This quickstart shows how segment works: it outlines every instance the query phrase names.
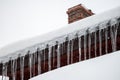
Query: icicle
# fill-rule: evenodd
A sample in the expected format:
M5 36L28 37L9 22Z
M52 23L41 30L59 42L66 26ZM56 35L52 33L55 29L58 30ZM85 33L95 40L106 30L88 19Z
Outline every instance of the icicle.
M81 61L81 37L79 37L78 42L79 40L78 44L79 42L79 61Z
M117 43L116 45L117 41L116 43L117 39L117 36L118 24L115 24L114 29L114 40L115 38L114 43L114 49L115 47L114 51L118 50L117 49Z
M86 30L86 38L88 33L88 54L90 60L91 52L91 36L89 28ZM86 44L87 46L87 43Z
M34 52L33 55L33 65L32 63L33 67L33 76L35 76L35 64L37 56L36 52Z
M105 31L105 51L107 55L108 52L108 26L106 26Z
M88 47L89 51L88 49L89 56L89 60L91 57L91 34L89 32L88 41Z
M71 47L70 45L71 49L70 48L71 55L71 63L73 63L73 49L74 43L74 39L72 39L71 42Z
M60 66L60 45L57 40L56 44L57 42L57 68L61 67Z
M60 43L60 54L63 54L63 43Z
M43 52L44 58L44 69L46 65L46 52L44 48Z
M37 49L38 53L38 74L41 74L41 54L42 52L38 50ZM40 53L39 54L39 52L40 52Z
M55 46L53 46L53 67L55 63Z
M99 34L99 54L101 57L102 53L102 40L101 29L100 30L98 26Z
M49 72L51 69L51 55L52 47L48 45L49 50L48 55L48 62Z
M2 80L6 80L7 74L7 68L8 64L7 63L3 63L2 72Z
M116 47L115 34L114 29L111 29L115 27L110 27L110 31L111 35L110 33L111 37L112 49L113 52L116 51Z
M2 80L4 80L4 76L5 68L5 64L3 62L2 69Z
M95 57L97 56L97 37L96 39L97 35L97 31L99 29L96 29L96 31L94 33L94 47L95 51L94 49Z
M114 24L116 25L111 26L110 29L111 40L112 46L112 51L116 51L116 45L117 33L118 25Z
M70 42L68 38L69 37L66 38L67 44L67 63L69 66L70 62Z
M61 46L61 54L64 54L64 43L62 43Z
M11 70L12 76L12 80L16 80L16 74L17 64L17 60L15 59L16 60L11 60Z
M86 56L86 48L87 44L86 37L87 39L87 34L85 32L84 39L84 59L86 60L87 59Z
M23 56L21 57L20 58L20 70L21 76L21 80L24 80L24 56Z
M29 54L29 63L30 75L30 79L32 76L32 66L33 62L32 64L33 59L33 55L31 54Z

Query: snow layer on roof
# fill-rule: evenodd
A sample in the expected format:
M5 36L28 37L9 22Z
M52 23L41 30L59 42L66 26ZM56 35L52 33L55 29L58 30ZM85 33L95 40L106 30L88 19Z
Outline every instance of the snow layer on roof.
M116 51L118 52L114 52L110 54L109 54L99 57L84 61L77 63L67 66L51 71L48 72L37 76L30 79L31 80L120 80L120 61L119 63L120 59L120 51Z
M15 51L23 50L28 47L32 46L39 43L43 43L47 41L51 40L64 35L68 35L68 34L76 31L81 30L81 33L85 31L84 30L88 28L89 27L91 28L98 24L103 22L104 21L120 16L120 7L117 7L117 8L107 11L101 14L91 16L86 18L73 23L69 24L65 27L61 29L54 31L44 35L36 37L29 39L28 39L21 41L16 42L10 45L7 45L7 46L0 49L0 57L6 56L10 54L17 52Z

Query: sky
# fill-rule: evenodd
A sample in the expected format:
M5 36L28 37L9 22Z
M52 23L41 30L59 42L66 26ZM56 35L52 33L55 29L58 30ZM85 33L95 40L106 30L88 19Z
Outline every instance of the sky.
M63 27L67 27L68 21L68 17L66 13L67 9L78 4L82 4L87 8L92 10L95 14L99 14L105 11L109 10L118 6L120 6L120 0L0 0L0 48L1 48L8 45L18 41L34 37L40 35L42 35L49 32L59 29Z

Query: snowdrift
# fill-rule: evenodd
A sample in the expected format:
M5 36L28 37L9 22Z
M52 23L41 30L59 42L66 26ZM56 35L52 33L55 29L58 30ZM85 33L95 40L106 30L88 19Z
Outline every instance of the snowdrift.
M118 52L115 52L99 57L92 59L77 63L64 67L51 71L48 72L44 74L39 75L30 79L31 80L120 80L120 51L116 51Z

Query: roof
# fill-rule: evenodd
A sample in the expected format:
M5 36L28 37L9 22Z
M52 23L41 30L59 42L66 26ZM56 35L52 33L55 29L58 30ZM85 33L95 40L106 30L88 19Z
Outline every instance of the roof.
M17 55L21 53L24 54L29 50L31 50L32 52L32 48L33 50L34 51L40 44L44 44L43 45L48 43L52 40L60 40L58 39L62 36L66 37L67 36L71 33L77 33L75 32L80 31L81 36L89 26L90 29L91 27L91 31L94 30L93 28L101 23L102 23L116 17L119 17L120 15L120 7L119 7L112 9L101 14L94 15L81 20L77 21L73 23L69 24L63 28L60 29L46 34L41 36L33 37L33 38L20 41L19 41L7 46L0 49L0 59L1 59L0 61L4 59L4 58L8 58L7 59L11 56L14 57L19 56ZM33 46L34 48L34 49L33 49Z

